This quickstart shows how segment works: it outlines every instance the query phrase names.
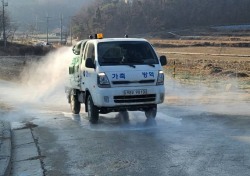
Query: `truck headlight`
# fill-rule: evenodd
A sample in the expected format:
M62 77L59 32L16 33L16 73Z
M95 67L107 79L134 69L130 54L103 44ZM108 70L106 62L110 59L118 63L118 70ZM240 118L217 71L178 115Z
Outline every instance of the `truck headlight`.
M156 85L163 85L164 83L164 73L161 69L158 73L158 76Z
M103 88L110 88L111 87L109 82L108 78L105 73L99 73L97 77L97 79L98 87Z

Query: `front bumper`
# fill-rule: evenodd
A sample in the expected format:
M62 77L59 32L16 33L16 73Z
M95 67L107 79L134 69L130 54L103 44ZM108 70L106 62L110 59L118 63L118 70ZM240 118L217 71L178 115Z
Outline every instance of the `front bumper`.
M128 106L135 107L136 105L140 106L144 105L157 104L163 103L165 95L165 89L163 85L161 86L154 86L136 87L108 88L98 88L99 90L94 93L91 93L95 105L100 108L103 107L115 107ZM124 91L127 90L137 90L140 89L145 89L147 90L147 94L141 95L124 95Z

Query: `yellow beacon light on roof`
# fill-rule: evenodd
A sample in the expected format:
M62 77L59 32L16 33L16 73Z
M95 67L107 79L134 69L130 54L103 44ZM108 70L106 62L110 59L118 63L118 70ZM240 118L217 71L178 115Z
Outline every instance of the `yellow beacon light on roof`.
M103 39L103 34L102 33L98 33L97 35L96 33L96 39Z

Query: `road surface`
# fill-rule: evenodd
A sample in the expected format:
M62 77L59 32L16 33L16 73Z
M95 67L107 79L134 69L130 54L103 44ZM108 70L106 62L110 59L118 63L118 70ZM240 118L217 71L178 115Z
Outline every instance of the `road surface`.
M66 102L66 98L62 93L52 98L47 92L46 96L34 98L27 89L24 91L14 83L0 81L0 120L6 120L12 123L14 136L13 163L12 175L28 175L30 169L36 175L46 175L50 176L65 175L101 176L106 175L137 175L150 176L154 175L189 176L211 176L218 175L222 176L237 175L245 176L250 175L250 122L249 101L224 103L222 107L220 103L195 103L186 99L185 104L171 103L166 103L159 106L156 120L147 120L142 112L129 112L130 120L128 124L124 123L118 113L112 113L105 115L100 115L100 122L96 125L90 125L83 107L80 115L72 115L69 106ZM30 155L24 159L20 154ZM35 152L32 148L30 144L34 144ZM24 134L29 134L32 141ZM25 145L30 146L20 150Z

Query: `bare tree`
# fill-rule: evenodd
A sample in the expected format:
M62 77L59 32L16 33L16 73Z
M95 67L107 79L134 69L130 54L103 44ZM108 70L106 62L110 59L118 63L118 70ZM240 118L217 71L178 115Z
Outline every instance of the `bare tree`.
M14 24L12 24L8 26L7 31L7 36L6 34L7 41L9 39L11 43L13 42L15 34L18 28L18 25Z

